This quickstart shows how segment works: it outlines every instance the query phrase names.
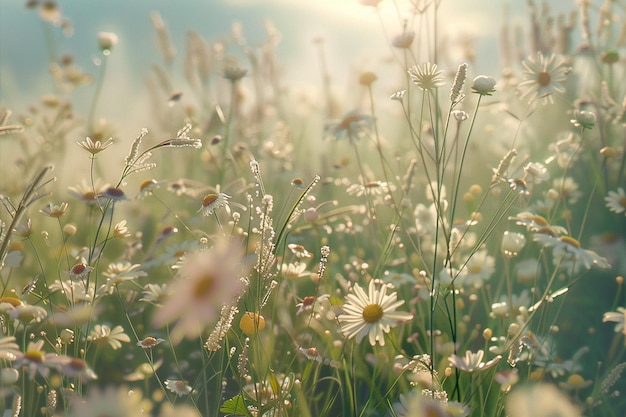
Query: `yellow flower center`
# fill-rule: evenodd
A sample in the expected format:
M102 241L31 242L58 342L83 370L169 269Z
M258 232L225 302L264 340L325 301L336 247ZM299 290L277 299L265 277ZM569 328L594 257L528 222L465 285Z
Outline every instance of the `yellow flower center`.
M561 240L563 242L568 244L576 248L580 248L580 243L575 239L569 236L562 236L558 239Z
M144 191L143 190L152 186L156 184L156 180L152 179L147 179L149 180L144 180L140 185L140 191Z
M557 235L555 231L552 228L548 227L544 227L537 230L538 233L547 234L556 237Z
M7 303L13 306L13 307L17 307L23 305L22 301L20 299L13 297L0 297L0 304L5 303Z
M211 205L216 201L218 197L217 194L211 193L210 193L203 198L202 205L205 207L207 207Z
M537 76L537 81L538 83L541 87L545 87L549 85L551 81L551 77L550 73L543 71L545 72L540 72Z
M216 280L213 275L207 274L198 279L193 288L193 296L197 299L202 299L206 296L212 292L216 285Z
M536 215L532 217L532 220L538 225L543 226L547 226L548 224L547 220L543 217L538 215Z
M9 243L9 248L8 246L9 251L22 251L24 250L24 246L21 242L17 241L15 241Z
M44 353L38 350L27 350L24 354L24 358L32 362L42 363L44 360Z
M472 274L477 274L481 272L482 272L482 265L478 264L475 264L468 267L468 271Z
M577 374L573 374L568 377L567 382L570 386L579 386L584 384L584 379L581 375Z
M626 208L626 197L621 197L618 202L622 207Z
M374 323L380 320L383 316L383 311L382 307L378 304L368 304L363 310L362 317L366 323Z

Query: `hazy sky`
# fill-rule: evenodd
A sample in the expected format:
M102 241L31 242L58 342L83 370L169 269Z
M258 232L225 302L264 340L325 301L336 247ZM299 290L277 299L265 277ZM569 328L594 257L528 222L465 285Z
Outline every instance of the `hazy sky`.
M54 37L59 54L71 53L76 56L78 64L88 72L94 72L93 58L97 56L97 33L101 31L116 32L120 40L111 56L108 77L116 80L116 86L125 93L143 88L142 80L152 64L161 62L149 15L153 10L161 13L179 53L184 49L185 34L193 29L210 42L230 35L233 22L240 22L250 44L257 39L265 39L264 22L268 18L283 35L278 51L287 79L290 83L319 85L318 61L312 40L316 37L324 38L327 57L335 82L342 83L356 68L373 69L392 54L385 36L394 36L402 31L401 19L410 16L407 0L383 0L379 7L379 15L373 8L363 6L356 0L224 0L183 1L160 0L59 0L62 12L73 24L75 35L67 39L55 30ZM52 88L46 68L48 60L44 27L35 11L24 9L25 1L0 0L0 105L22 107ZM481 40L477 44L477 71L497 75L497 36L500 30L505 7L509 8L511 22L524 23L528 21L527 2L519 0L442 0L440 15L440 29L454 42L473 37ZM549 2L554 10L569 10L575 7L574 1L554 0ZM88 87L78 94L90 95ZM115 94L111 92L108 99L115 99Z

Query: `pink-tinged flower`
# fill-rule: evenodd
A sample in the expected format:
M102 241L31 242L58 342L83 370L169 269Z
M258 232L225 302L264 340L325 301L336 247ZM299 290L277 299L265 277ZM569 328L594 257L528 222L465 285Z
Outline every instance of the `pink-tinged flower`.
M344 313L338 316L342 333L348 338L355 338L358 343L367 335L372 346L377 343L384 347L384 335L401 322L411 320L414 316L407 312L394 311L399 307L404 304L403 300L397 301L397 293L386 294L388 286L376 280L370 280L368 294L356 283L352 288L352 293L346 296L346 302L343 307Z
M145 349L150 349L165 341L165 339L148 336L141 340L137 342L137 346L139 346Z
M68 362L71 358L64 356L60 356L55 353L47 353L42 350L44 344L44 340L40 340L36 342L29 342L26 351L19 357L15 360L13 364L15 368L25 367L28 371L29 377L32 380L37 372L44 377L48 377L50 369L50 367L57 367L62 366Z
M240 245L234 241L228 242L224 240L217 243L211 249L194 253L184 258L173 283L168 286L168 294L161 307L155 311L153 322L157 327L161 327L168 323L178 320L170 335L172 344L177 344L185 337L191 338L198 337L203 329L217 320L222 306L230 302L240 296L244 288L242 278L247 275L247 267L243 261L243 256Z

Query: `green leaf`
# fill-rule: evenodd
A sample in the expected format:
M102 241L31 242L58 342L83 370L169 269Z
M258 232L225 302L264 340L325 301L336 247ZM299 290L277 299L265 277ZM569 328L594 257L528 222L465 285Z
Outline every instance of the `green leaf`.
M231 414L248 416L249 414L248 410L246 407L245 401L242 395L239 395L225 401L220 409L220 411L227 414Z

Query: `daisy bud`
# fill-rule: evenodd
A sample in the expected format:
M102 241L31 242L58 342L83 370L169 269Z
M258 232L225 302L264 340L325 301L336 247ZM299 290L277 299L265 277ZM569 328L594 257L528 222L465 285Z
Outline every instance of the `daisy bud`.
M508 331L508 335L511 337L517 335L520 329L520 327L517 323L513 323L509 326Z
M460 110L455 110L451 113L458 123L465 121L469 118L469 114L467 112Z
M118 37L115 33L107 32L99 32L98 35L98 41L99 47L103 54L104 55L109 55L111 50L118 42Z
M483 332L483 337L485 341L489 341L491 338L493 334L492 330L489 328L485 328Z
M471 88L475 93L482 95L491 95L495 91L496 81L494 78L482 75L474 78Z
M611 147L604 147L600 150L600 154L605 158L612 158L616 156L617 156L617 151L615 148Z
M501 250L505 256L511 258L517 256L518 254L523 248L525 246L526 240L525 236L522 234L505 231L502 239L501 246Z
M13 384L17 382L19 378L19 371L13 368L5 368L0 371L0 384L6 386L12 385Z
M239 326L243 333L250 335L257 333L265 328L265 321L264 317L256 313L246 312L242 317L240 321Z
M72 343L74 340L74 331L70 329L66 328L61 331L59 337L62 343L66 345Z
M408 49L411 45L414 39L415 35L415 31L406 31L401 34L394 37L391 42L392 46L401 49Z
M603 63L609 64L613 64L618 62L619 60L619 53L616 51L608 51L601 54L600 58Z
M569 121L576 127L581 127L584 129L591 129L595 124L596 120L596 116L593 112L585 111L576 111L574 114L574 118Z
M359 78L359 83L364 86L369 86L374 82L377 80L377 76L372 72L369 71L362 73Z
M75 225L71 224L66 224L63 228L63 232L68 236L72 236L76 234L77 230L77 228Z

